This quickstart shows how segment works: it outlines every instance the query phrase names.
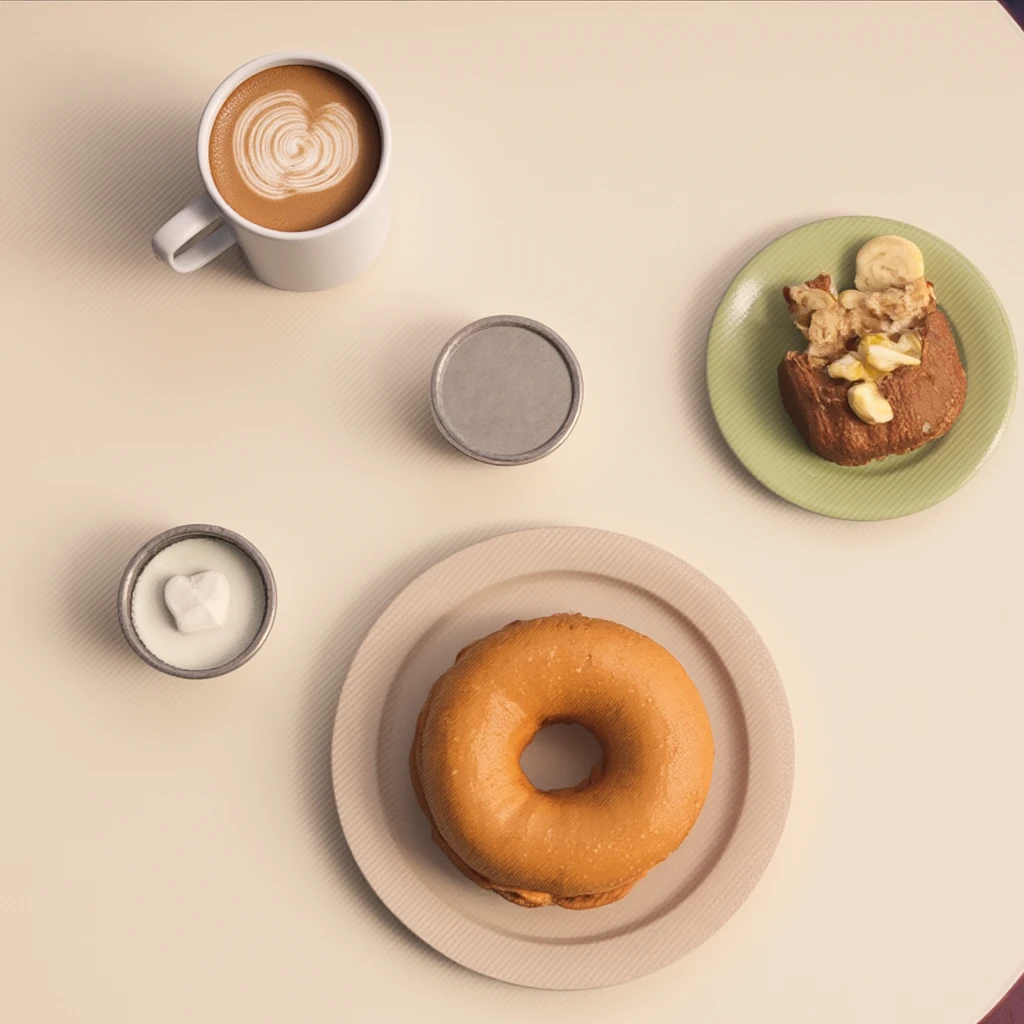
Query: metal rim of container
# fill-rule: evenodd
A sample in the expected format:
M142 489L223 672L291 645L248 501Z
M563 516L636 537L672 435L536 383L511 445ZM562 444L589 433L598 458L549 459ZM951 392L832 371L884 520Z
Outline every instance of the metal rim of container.
M128 644L137 655L150 666L166 674L185 679L209 679L230 673L250 660L262 647L274 623L277 607L277 585L269 563L258 549L241 535L221 527L203 524L190 524L168 530L154 537L139 549L128 564L121 580L118 593L118 616L121 629ZM240 549L254 564L261 576L265 593L265 610L259 629L245 649L229 661L209 668L197 669L179 668L153 655L142 642L134 625L131 606L135 586L144 567L161 551L179 541L192 538L209 538L229 543Z
M493 465L524 465L541 459L559 447L573 430L580 415L583 396L583 379L579 362L569 346L555 331L540 322L518 315L502 314L476 320L462 328L448 340L436 360L431 377L430 399L433 418L440 432L453 447L476 460ZM566 418L556 433L545 443L526 452L510 455L500 455L473 449L459 439L445 417L441 386L447 365L454 351L472 335L486 328L496 326L513 326L525 328L538 334L555 347L566 364L572 384L572 397Z

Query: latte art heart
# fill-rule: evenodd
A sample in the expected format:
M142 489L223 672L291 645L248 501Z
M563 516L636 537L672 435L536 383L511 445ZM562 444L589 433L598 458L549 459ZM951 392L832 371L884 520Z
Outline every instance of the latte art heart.
M338 184L353 170L359 155L358 125L352 113L339 103L329 103L321 107L314 118L307 102L298 92L282 90L267 94L254 101L237 120L232 137L234 159L242 180L251 191L267 200L280 200L296 194L322 191Z

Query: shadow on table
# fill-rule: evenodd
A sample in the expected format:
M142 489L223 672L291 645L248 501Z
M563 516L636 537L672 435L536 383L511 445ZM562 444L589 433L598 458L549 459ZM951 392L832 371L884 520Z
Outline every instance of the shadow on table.
M61 262L75 264L100 263L116 271L137 271L144 261L155 260L149 245L155 229L203 191L196 160L196 131L204 102L182 97L181 82L169 82L165 90L154 89L150 83L143 96L133 85L139 81L152 82L152 69L127 70L122 90L98 102L87 89L67 91L60 106L39 112L34 129L19 138L21 160L29 162L38 195L46 198L34 211L34 229L44 243L30 248L47 254L46 272L53 274ZM207 272L224 276L252 279L237 247L215 261Z
M780 221L770 228L761 230L734 247L706 271L696 287L696 298L685 312L680 332L679 355L677 378L680 384L683 411L694 434L712 451L734 479L750 495L769 496L780 505L789 504L762 486L730 448L719 428L712 409L706 379L707 342L712 321L722 298L732 280L751 258L776 238L805 223L835 215L831 213L822 213L820 218L792 218ZM780 316L787 315L780 295L779 304ZM808 268L811 276L817 268Z
M77 660L84 665L100 659L104 662L106 676L112 670L122 667L129 672L137 671L139 662L122 635L117 617L117 598L120 581L128 562L142 544L160 531L160 527L136 522L102 528L91 533L70 552L61 552L63 572L53 578L54 640L66 643L74 650ZM154 682L164 684L165 678L153 673Z
M334 797L331 766L331 742L340 690L357 650L370 627L402 589L433 564L470 545L509 532L545 525L540 523L505 523L459 534L422 548L419 552L385 570L355 601L320 647L295 729L296 771L299 790L301 817L316 848L318 859L325 859L340 876L341 888L363 910L380 918L394 935L413 935L389 912L360 873L344 838ZM439 963L447 959L417 939Z
M465 316L439 314L396 319L390 327L383 326L373 342L374 352L345 351L340 379L328 381L322 407L331 411L334 421L328 428L333 432L340 428L353 445L357 443L365 457L383 459L394 472L406 462L422 470L425 463L471 465L469 459L445 439L434 422L429 395L429 385L435 360L450 337L468 321Z

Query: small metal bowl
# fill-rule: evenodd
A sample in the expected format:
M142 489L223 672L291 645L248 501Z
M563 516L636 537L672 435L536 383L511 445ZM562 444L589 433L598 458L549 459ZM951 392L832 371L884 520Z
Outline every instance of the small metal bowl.
M261 553L252 543L233 531L211 525L193 524L173 528L151 539L133 556L123 575L118 592L118 616L121 629L129 646L148 665L166 674L185 679L207 679L230 673L248 662L263 645L274 623L277 606L277 587L270 565ZM191 538L207 538L229 543L240 549L255 565L263 582L265 594L265 610L260 626L249 645L233 659L222 664L204 669L182 669L154 656L142 642L136 630L132 616L132 599L139 575L152 558L174 543Z
M495 465L523 465L542 459L560 446L571 433L579 417L583 395L583 380L579 363L566 342L548 326L523 316L497 315L472 322L456 333L446 344L434 365L429 392L435 425L454 448L479 461Z

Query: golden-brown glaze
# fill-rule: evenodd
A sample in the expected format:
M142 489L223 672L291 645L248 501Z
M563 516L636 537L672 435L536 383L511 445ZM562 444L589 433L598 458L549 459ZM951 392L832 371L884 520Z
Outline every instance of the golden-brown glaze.
M709 721L699 694L677 659L653 641L619 624L577 615L561 614L509 625L461 650L454 665L435 683L420 714L410 757L412 781L421 807L432 824L435 840L466 877L524 907L556 904L573 909L597 907L622 898L645 873L677 848L697 820L710 784L714 750ZM521 754L540 728L558 722L577 722L591 731L602 746L602 763L576 787L544 792L533 787L519 765Z

